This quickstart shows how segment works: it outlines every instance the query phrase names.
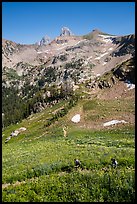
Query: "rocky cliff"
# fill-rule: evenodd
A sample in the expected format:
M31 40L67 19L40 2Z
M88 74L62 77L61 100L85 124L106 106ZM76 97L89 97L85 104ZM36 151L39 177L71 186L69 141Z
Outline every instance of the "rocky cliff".
M89 82L89 87L93 89L96 85L100 88L107 87L111 87L111 82L117 77L123 80L129 80L135 83L134 72L135 40L135 35L117 36L105 33L97 29L86 35L82 36L74 36L69 28L64 27L61 31L61 34L51 41L49 37L43 38L38 45L21 45L8 40L2 40L2 77L3 97L5 102L10 101L9 91L14 90L17 96L24 100L24 104L33 99L33 103L43 101L43 99L38 99L38 92L44 90L49 91L50 87L52 87L54 93L60 97L59 93L61 89L67 90L66 93L71 93L71 89L75 90L75 87ZM101 79L96 81L111 70L114 70L114 77L109 83ZM52 96L50 100L54 100L54 96ZM9 99L5 97L8 95Z

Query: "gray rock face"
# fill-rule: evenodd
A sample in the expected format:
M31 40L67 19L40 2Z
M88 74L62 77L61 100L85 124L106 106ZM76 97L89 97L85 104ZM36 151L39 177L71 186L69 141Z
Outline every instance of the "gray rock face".
M61 33L60 36L69 36L73 35L70 29L66 27L64 27L61 29Z
M117 49L113 52L112 51L112 56L116 56L114 57L121 56L126 54L130 54L129 53L133 55L131 56L135 56L135 35L131 34L133 35L122 36L115 38L113 38L113 42L114 44L118 44L119 45Z
M44 36L38 44L40 45L40 46L49 44L51 41L50 37L46 36Z
M135 52L134 45L135 35L123 36L115 36L112 40L112 35L100 34L98 30L94 30L93 32L99 34L94 38L87 39L82 36L71 36L72 32L68 29L70 28L63 27L61 34L63 36L58 36L50 43L50 39L47 35L41 39L40 44L45 46L27 45L20 45L4 39L2 46L3 50L2 58L3 57L2 64L3 62L3 79L2 83L3 87L7 87L13 86L18 88L19 86L21 96L23 96L23 89L24 85L28 86L29 85L35 87L37 83L41 88L47 84L54 84L54 83L58 85L65 80L71 79L75 84L84 82L87 80L94 79L98 74L102 75L104 73L113 69L116 65L120 64L126 60L130 59L132 56L131 54ZM12 55L9 49L9 45L15 48L18 48L18 51L14 51ZM100 88L110 87L104 82L100 83ZM130 76L129 80L133 79L134 82L134 69L132 73L130 70ZM124 75L129 76L128 71ZM117 56L113 56L114 53L118 55Z

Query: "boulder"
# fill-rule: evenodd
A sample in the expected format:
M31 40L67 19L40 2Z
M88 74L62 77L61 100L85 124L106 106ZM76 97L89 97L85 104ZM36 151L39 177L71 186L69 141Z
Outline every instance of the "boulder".
M12 137L17 136L18 136L19 132L18 130L14 130L16 131L12 132L10 136Z
M18 129L12 132L11 131L10 137L18 136L21 132L25 131L27 129L24 127L22 127Z
M5 143L7 143L11 138L11 137L10 135L7 139L6 137Z
M22 128L19 128L20 133L21 132L26 130L26 128L24 127L20 127Z
M126 121L122 120L113 120L108 122L107 122L103 124L104 127L117 124L120 123L128 123Z

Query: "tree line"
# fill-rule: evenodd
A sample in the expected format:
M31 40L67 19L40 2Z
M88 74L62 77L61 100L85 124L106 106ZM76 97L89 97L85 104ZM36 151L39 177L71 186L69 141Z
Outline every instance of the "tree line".
M47 85L43 87L34 87L29 85L29 84L24 86L20 95L20 90L17 90L19 89L12 87L14 86L8 88L6 87L2 87L2 111L3 115L2 120L2 128L9 126L10 124L14 124L21 121L22 119L26 118L33 113L36 113L35 105L38 103L42 104L48 104L49 107L54 102L58 103L61 100L67 100L73 97L74 95L73 89L71 85L71 84L66 81L59 87L57 85L53 85L51 86ZM46 94L50 92L50 95Z

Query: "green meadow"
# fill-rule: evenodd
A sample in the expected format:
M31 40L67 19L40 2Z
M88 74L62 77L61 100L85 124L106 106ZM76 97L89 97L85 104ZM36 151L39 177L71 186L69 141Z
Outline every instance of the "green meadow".
M2 201L5 202L89 202L135 202L135 125L131 123L118 124L110 127L92 128L91 123L94 122L94 125L102 123L113 117L119 117L124 113L129 114L134 112L134 101L128 99L110 100L106 101L102 100L80 99L77 103L63 114L59 114L55 118L55 114L68 105L68 101L63 101L55 105L51 108L46 109L42 112L31 115L28 119L24 119L21 123L7 127L3 132L2 145ZM27 130L19 134L19 136L11 138L9 142L5 144L5 140L11 132L21 127L26 127ZM71 123L71 117L79 112L81 113L81 121L77 124ZM115 158L118 162L117 168L113 168L111 164L111 158ZM74 162L75 157L81 161L81 166L78 168L75 167ZM63 126L67 127L67 137L63 136ZM54 118L49 125L46 125L50 118Z

